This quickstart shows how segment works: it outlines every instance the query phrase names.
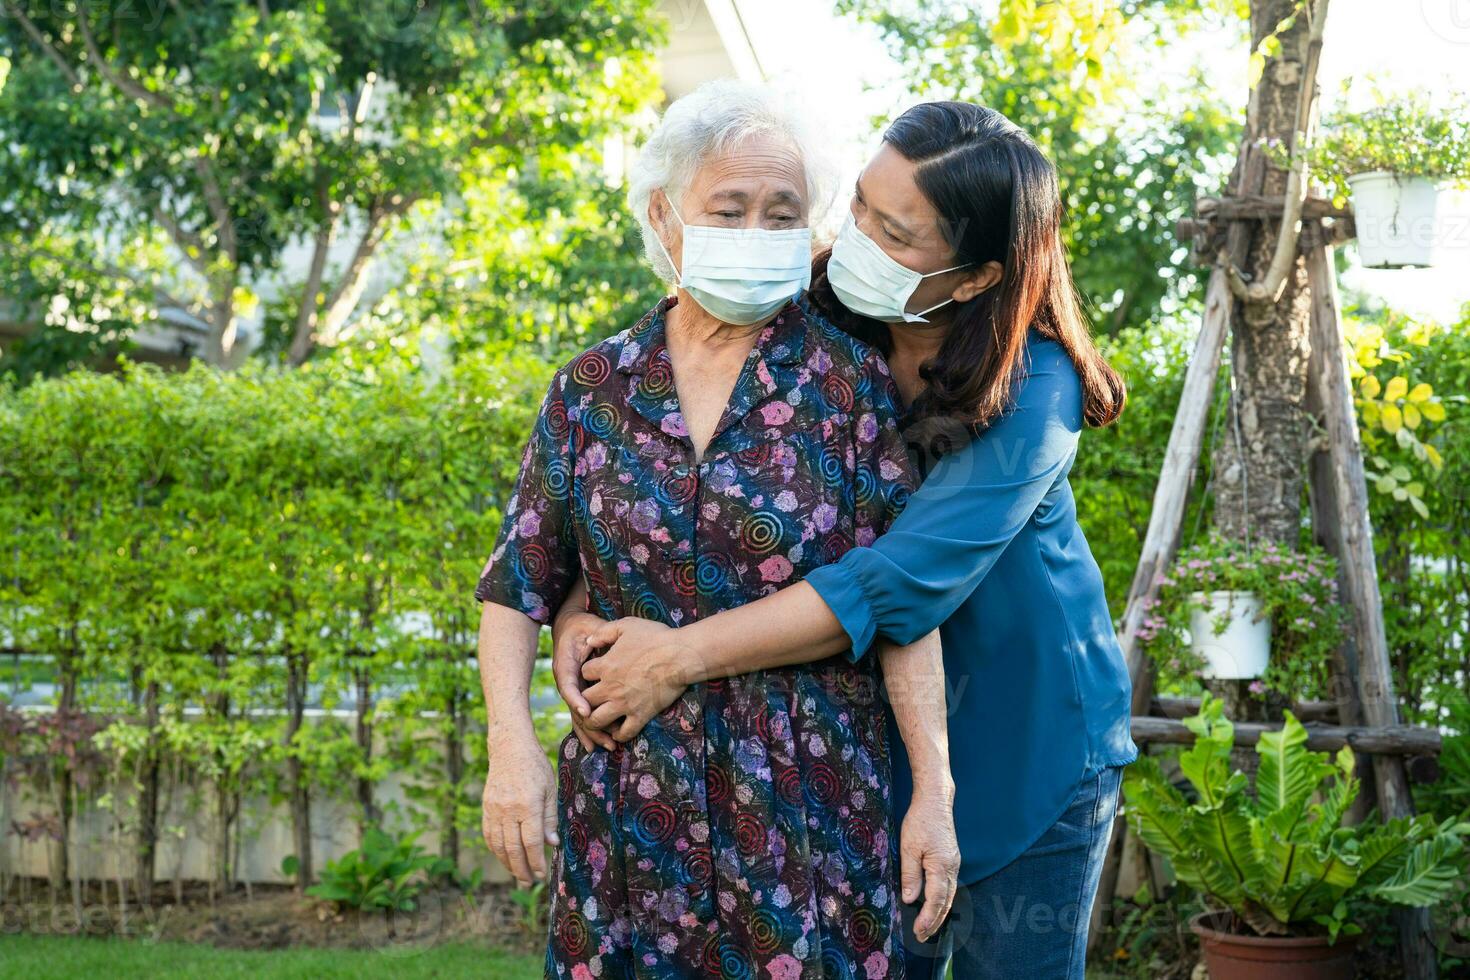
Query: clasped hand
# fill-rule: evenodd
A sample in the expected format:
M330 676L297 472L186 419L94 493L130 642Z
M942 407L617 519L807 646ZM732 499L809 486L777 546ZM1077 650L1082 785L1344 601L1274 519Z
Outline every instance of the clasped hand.
M553 656L553 672L560 694L571 709L574 729L584 748L612 748L615 742L630 742L649 721L673 703L698 676L691 668L698 654L678 640L678 630L657 622L635 618L606 622L590 614L578 614L561 625Z

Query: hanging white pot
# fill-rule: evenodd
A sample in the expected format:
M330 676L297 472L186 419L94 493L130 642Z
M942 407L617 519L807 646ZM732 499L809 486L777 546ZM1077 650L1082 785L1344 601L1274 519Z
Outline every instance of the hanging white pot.
M1370 171L1346 178L1351 192L1359 255L1364 266L1371 268L1397 268L1409 266L1431 266L1443 264L1450 251L1464 249L1470 230L1470 214L1465 211L1465 196L1450 182L1428 177L1404 175L1385 171Z
M1208 679L1248 679L1261 677L1267 668L1270 646L1270 622L1263 614L1261 601L1255 593L1246 591L1215 591L1207 593L1193 593L1193 601L1204 608L1192 609L1189 631L1192 649L1205 663L1201 676ZM1216 623L1226 622L1225 630L1217 634Z

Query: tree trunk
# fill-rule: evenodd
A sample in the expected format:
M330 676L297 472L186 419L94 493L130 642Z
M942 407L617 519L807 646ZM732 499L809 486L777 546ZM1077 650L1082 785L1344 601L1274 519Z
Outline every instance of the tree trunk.
M157 825L160 771L158 738L159 712L158 686L156 682L148 682L144 694L144 719L149 733L144 752L138 797L137 857L134 878L139 904L145 908L151 905L153 883L156 869Z
M1236 299L1231 314L1232 388L1229 414L1214 455L1215 527L1221 535L1253 545L1269 541L1295 548L1300 535L1311 423L1307 403L1310 345L1310 298L1303 261L1296 259L1277 303L1256 306ZM1237 195L1261 194L1278 199L1285 195L1288 173L1265 155L1264 145L1292 146L1309 31L1309 18L1302 12L1291 27L1281 33L1279 51L1267 59L1261 79L1251 94L1243 142L1232 179ZM1273 218L1233 226L1230 244L1233 262L1255 282L1265 278L1276 247L1281 222ZM1216 681L1206 685L1224 701L1227 715L1238 720L1264 721L1279 718L1281 707L1250 695L1245 681ZM1299 7L1297 0L1251 0L1251 30L1253 50ZM1237 763L1252 772L1255 753L1237 753Z
M302 894L310 884L313 876L309 790L303 765L299 753L290 750L304 723L307 672L304 653L287 652L287 701L288 721L284 742L288 750L288 774L291 812L298 867L296 890Z
M372 699L373 693L370 667L357 667L355 680L357 708L356 727L356 738L364 773L357 779L357 792L360 814L360 842L364 840L368 829L377 823L378 815L374 794L374 783L366 771L372 759L373 751ZM365 658L366 653L358 653Z
M452 796L444 811L441 855L451 861L457 870L459 866L459 835L457 823L457 811L462 792L462 781L464 773L464 741L466 736L467 722L466 711L458 693L450 693L448 705L451 715L445 752L446 774Z
M1237 539L1295 545L1299 536L1310 421L1306 409L1310 338L1310 304L1304 265L1298 258L1275 306L1253 310L1237 300L1232 313L1232 412L1215 455L1215 525L1222 534ZM1298 16L1294 25L1280 36L1280 52L1268 59L1262 77L1251 95L1244 140L1233 180L1256 177L1248 163L1267 140L1288 147L1293 138L1308 28L1307 16ZM1272 218L1249 225L1236 264L1254 279L1263 279L1275 249L1280 223ZM1252 45L1257 45L1298 7L1296 0L1251 0ZM1259 193L1278 198L1286 192L1287 172L1267 159L1259 170L1261 187L1239 186L1237 193Z

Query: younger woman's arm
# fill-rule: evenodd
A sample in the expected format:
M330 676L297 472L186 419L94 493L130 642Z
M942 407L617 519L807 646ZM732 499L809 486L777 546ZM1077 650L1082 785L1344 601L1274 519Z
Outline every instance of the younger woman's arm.
M1030 370L1017 386L1014 407L978 437L942 458L889 529L870 546L854 548L833 564L814 569L804 581L762 599L675 630L638 619L623 619L600 628L590 641L608 652L585 665L584 676L605 681L584 690L599 728L624 717L637 725L623 724L615 734L630 736L690 683L765 668L820 659L849 648L861 655L879 635L909 644L944 623L974 591L1070 465L1081 428L1081 388L1069 358L1057 344L1047 343L1032 347Z

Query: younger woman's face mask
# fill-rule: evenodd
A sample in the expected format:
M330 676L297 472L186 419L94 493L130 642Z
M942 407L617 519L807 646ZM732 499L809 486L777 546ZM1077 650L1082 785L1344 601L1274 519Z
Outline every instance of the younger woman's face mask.
M828 280L837 296L847 308L858 314L884 322L928 322L923 315L954 301L952 297L916 313L908 313L905 308L922 279L966 267L967 263L925 274L907 268L886 254L881 247L859 229L849 213L833 245L827 269Z
M660 240L658 245L680 276L678 283L706 312L723 322L736 325L751 325L767 319L809 285L812 254L810 227L777 230L687 225L670 201L670 209L683 228L682 263L675 264Z

